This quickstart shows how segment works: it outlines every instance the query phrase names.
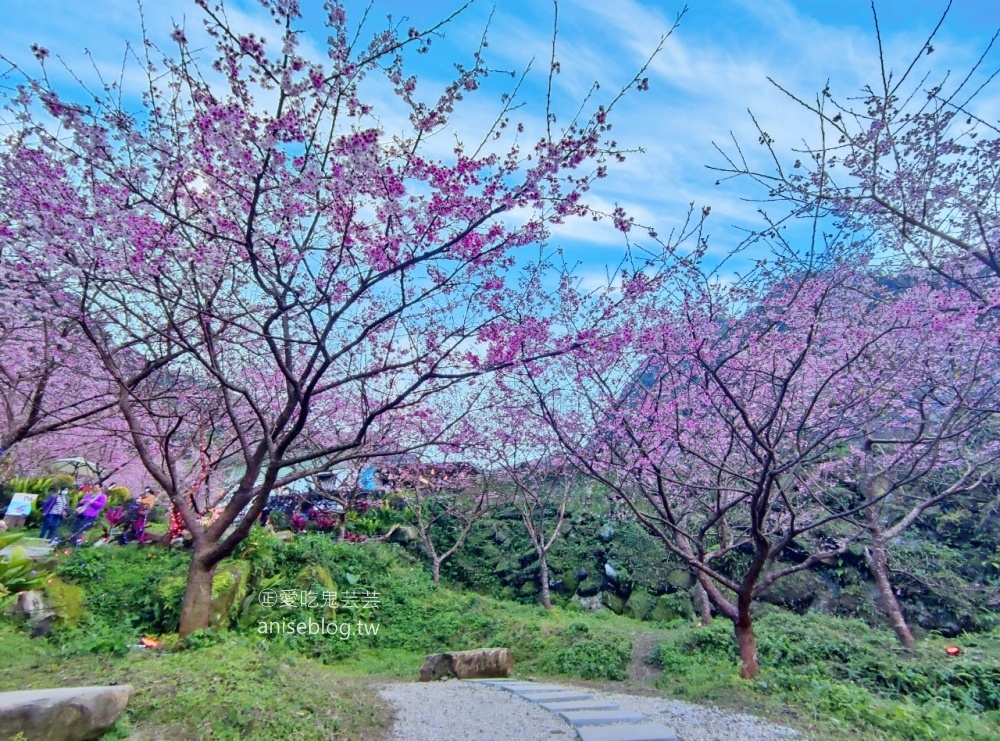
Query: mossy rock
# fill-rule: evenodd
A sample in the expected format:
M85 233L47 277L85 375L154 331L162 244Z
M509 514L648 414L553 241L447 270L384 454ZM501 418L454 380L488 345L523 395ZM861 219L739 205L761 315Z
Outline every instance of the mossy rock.
M64 582L60 577L53 575L46 582L43 588L45 603L55 612L57 620L68 625L76 625L84 615L86 611L85 606L86 595L84 587Z
M693 620L695 615L694 607L691 600L685 593L673 593L659 596L647 618L651 621L666 622L677 619Z
M811 570L803 570L784 577L773 583L760 598L763 601L802 614L807 611L820 594L828 591L829 587L817 573ZM829 599L823 599L819 601L825 603Z
M532 582L526 582L520 586L518 590L518 595L523 598L529 598L534 596L539 593L538 585Z
M579 583L576 592L580 597L587 597L595 595L600 591L603 583L603 577L597 574L591 574Z
M694 584L694 578L691 572L685 569L672 569L667 575L666 580L667 584L678 590L683 590L690 589Z
M568 571L560 576L559 580L558 593L570 596L576 592L580 583L580 582L576 575L573 571Z
M560 594L554 591L550 591L550 600L553 607L565 608L572 603L570 595ZM539 595L539 604L541 604L541 600Z
M604 605L617 614L622 614L625 608L625 600L614 592L602 592L601 599Z
M305 589L313 589L318 587L328 591L336 591L337 588L333 579L327 570L322 566L318 564L310 564L303 569L296 578L296 584Z
M657 601L654 596L642 590L636 590L630 596L625 606L623 614L637 620L646 620L655 607Z
M389 539L391 542L404 543L416 542L419 541L419 532L416 527L404 525L400 525L393 532Z
M246 594L251 568L249 562L237 560L223 563L217 569L213 579L212 592L212 602L210 610L210 625L217 630L224 630L228 629L235 606L241 604Z

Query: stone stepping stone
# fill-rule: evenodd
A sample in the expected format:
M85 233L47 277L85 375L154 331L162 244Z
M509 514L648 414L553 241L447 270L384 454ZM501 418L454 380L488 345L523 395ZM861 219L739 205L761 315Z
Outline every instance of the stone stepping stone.
M553 685L537 685L530 684L526 685L511 686L503 685L501 688L519 695L532 694L550 693L566 691L572 691L567 688Z
M580 741L679 741L676 735L670 728L658 723L644 723L640 724L599 726L581 726L576 729L579 735Z
M619 709L619 705L606 701L592 700L586 701L569 701L540 703L541 707L552 712L558 712L572 710L615 710Z
M617 710L568 710L558 713L574 727L584 726L607 725L619 723L640 723L647 720L646 716L630 710L615 709Z
M582 701L593 700L589 694L568 690L559 692L529 693L515 692L515 694L523 698L539 704L544 703L567 701Z

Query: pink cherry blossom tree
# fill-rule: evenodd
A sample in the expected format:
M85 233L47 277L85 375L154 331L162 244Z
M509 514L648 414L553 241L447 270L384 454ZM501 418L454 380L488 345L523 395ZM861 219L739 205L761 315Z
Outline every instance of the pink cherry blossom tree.
M947 16L947 9L922 46L901 69L892 70L884 54L876 16L875 37L880 52L881 72L857 97L843 99L827 87L811 101L787 90L790 99L815 114L818 126L803 149L788 154L759 126L760 142L769 154L767 166L758 166L739 147L720 171L754 179L766 190L769 201L789 206L787 214L771 215L758 236L777 245L786 256L851 259L877 264L894 281L916 286L901 303L883 290L880 298L923 318L896 357L911 354L912 363L897 362L900 378L909 377L910 383L899 386L902 406L876 430L865 429L867 445L855 449L857 472L851 479L863 498L878 503L863 510L869 568L889 619L904 647L914 642L892 587L888 562L891 542L953 495L978 491L995 468L997 455L990 437L998 407L992 380L996 372L996 309L1000 295L1000 262L998 256L997 164L1000 144L996 129L982 114L981 102L996 76L989 73L989 59L995 52L995 37L985 45L979 61L957 76L934 66L934 41ZM813 241L807 251L796 251L783 235L803 217L826 239ZM966 292L966 304L952 288Z
M942 336L915 343L926 330L927 313L913 311L928 292L910 302L885 300L885 287L856 269L833 265L822 272L789 275L757 285L707 286L620 325L615 341L599 348L596 342L552 364L563 367L550 376L535 374L531 380L548 420L577 464L625 503L637 520L691 567L717 610L733 622L745 678L758 674L752 614L753 600L778 580L838 554L871 534L865 513L880 512L891 493L941 471L946 439L969 437L980 397L968 392L959 403L951 394L968 383L992 394L983 377L955 365L965 356L948 348L946 325L941 321ZM891 487L862 487L845 497L844 483L857 480L857 463L873 445L879 451L881 471L896 475ZM957 473L956 488L968 486L993 464L987 454L972 474ZM967 421L943 431L952 410ZM927 419L923 427L916 420L922 397ZM942 353L954 363L947 371L939 369ZM942 373L954 379L946 394ZM943 398L930 409L935 392ZM567 390L565 377L577 379Z
M903 647L912 648L914 639L895 594L890 577L889 558L891 544L933 509L957 496L978 492L1000 466L1000 448L994 438L1000 394L996 376L997 362L996 327L989 314L984 315L978 302L961 288L937 289L925 284L912 286L881 309L908 321L913 331L897 333L895 342L885 344L883 351L897 370L898 397L891 413L864 429L862 440L853 444L848 455L853 469L845 482L867 507L846 519L865 530L866 560L888 620Z
M425 50L441 25L425 31L390 25L363 42L336 1L325 4L328 43L324 59L310 59L302 52L298 2L260 0L274 18L276 42L237 29L221 6L198 0L216 53L209 69L183 27L173 30L174 55L161 54L148 39L138 60L149 81L139 103L112 83L85 97L56 90L45 73L46 49L36 48L43 72L26 75L6 114L16 124L3 149L5 180L0 246L6 258L30 267L21 277L22 288L49 297L50 309L80 326L105 374L114 383L117 406L143 463L172 500L193 536L193 553L179 625L182 635L207 626L215 566L245 537L274 487L363 454L370 436L426 413L432 400L476 376L577 347L586 337L556 326L559 301L572 291L535 291L544 273L536 268L521 284L510 278L518 249L545 241L551 224L579 216L603 218L582 200L594 181L625 153L609 136L609 113L620 95L560 124L550 103L544 132L531 141L511 116L517 95L503 96L495 120L473 138L440 143L464 99L474 95L491 73L479 49L440 94L430 94L405 70L404 52ZM203 481L222 465L239 473L220 516L208 526L200 523L182 470L202 470ZM371 89L376 77L391 87L408 120L407 129L393 134L381 122ZM629 229L626 217L616 213L615 223ZM643 85L641 72L626 86Z
M791 153L759 126L760 141L769 154L760 165L741 146L725 153L727 164L715 170L757 180L770 203L790 206L788 213L771 214L759 235L772 240L799 217L818 220L821 230L831 233L841 230L843 238L822 247L833 252L867 254L897 270L918 267L959 284L983 305L995 308L998 299L1000 214L997 207L998 174L996 164L1000 155L1000 138L989 118L989 96L996 77L990 66L996 55L996 37L984 42L982 54L974 65L957 73L935 65L934 45L939 31L947 22L948 6L922 46L898 69L893 69L884 52L876 15L873 38L879 50L880 70L860 92L849 96L828 87L810 98L776 84L794 102L816 115L817 128L803 137L807 144Z

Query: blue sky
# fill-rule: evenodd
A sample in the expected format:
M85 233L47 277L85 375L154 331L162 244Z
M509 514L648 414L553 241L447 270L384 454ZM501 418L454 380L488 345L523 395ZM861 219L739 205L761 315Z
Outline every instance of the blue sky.
M767 81L768 75L803 97L812 97L830 80L832 93L841 98L856 95L862 84L878 80L877 50L868 0L690 0L688 13L650 70L650 91L626 97L614 118L616 139L622 144L647 150L612 172L590 199L609 210L617 203L664 235L682 219L689 203L711 206L710 232L713 254L722 255L742 238L740 229L759 225L755 204L745 200L761 194L747 183L730 181L716 187L717 175L705 167L724 163L712 142L731 150L732 134L752 157L763 156L747 110L752 110L791 162L793 148L816 138L815 120ZM684 4L667 0L561 0L560 4L558 105L569 112L598 79L607 94L631 79ZM120 67L126 40L138 38L138 15L135 0L3 0L0 54L31 68L30 44L43 44L85 79L91 74L83 49L89 49L99 67L112 73ZM552 7L548 2L522 0L477 1L435 42L433 54L415 59L430 91L435 81L445 82L453 60L468 61L492 12L487 61L498 69L522 69L534 59L523 116L537 125L544 115L543 93L551 39ZM1000 0L954 0L952 10L924 66L933 76L964 71L979 56L1000 24ZM940 0L880 0L877 6L889 66L902 70L921 46L947 3ZM608 226L585 221L559 227L551 245L564 247L585 281L596 285L624 251L623 239ZM197 30L201 12L188 0L146 2L146 25L166 49L173 21ZM409 25L426 26L455 10L461 3L436 0L376 0L372 15L376 26L386 14L410 17ZM474 101L454 123L460 134L467 126L470 140L499 102L493 91ZM228 1L237 24L274 36L269 21L250 0ZM1000 91L986 92L979 101L977 111L990 121L1000 120ZM317 19L321 0L301 0L308 18ZM985 66L990 73L1000 66L1000 50L995 50ZM322 28L308 26L317 51L322 46ZM359 19L360 2L348 2L349 15ZM392 127L392 112L382 117Z

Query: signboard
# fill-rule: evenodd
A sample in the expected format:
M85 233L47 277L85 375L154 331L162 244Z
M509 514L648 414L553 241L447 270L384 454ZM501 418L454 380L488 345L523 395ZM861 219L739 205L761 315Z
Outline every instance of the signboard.
M21 492L13 493L13 498L12 498L7 509L6 516L13 517L26 517L30 515L34 501L37 499L38 494L33 494Z

